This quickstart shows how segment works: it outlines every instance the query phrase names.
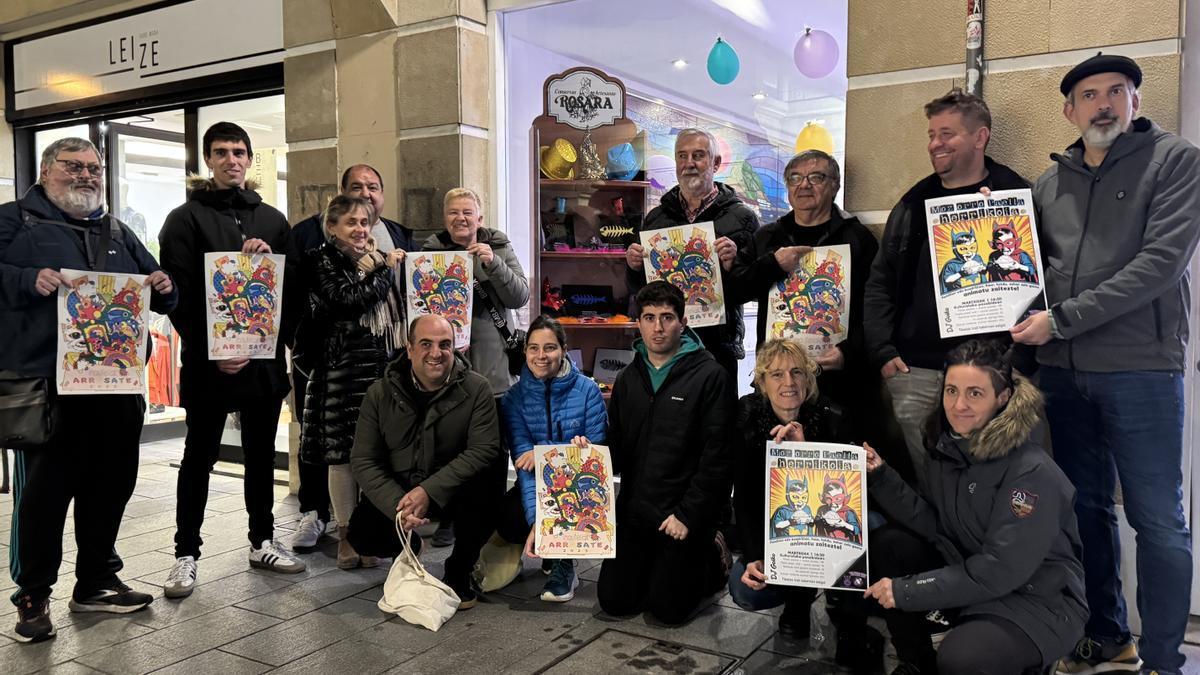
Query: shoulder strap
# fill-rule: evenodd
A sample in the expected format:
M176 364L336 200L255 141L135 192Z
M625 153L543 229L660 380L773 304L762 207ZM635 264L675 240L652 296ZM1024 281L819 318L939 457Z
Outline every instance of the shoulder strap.
M73 230L79 233L84 244L85 254L90 267L94 271L104 271L111 241L121 242L123 238L120 223L110 215L105 215L105 224L100 227L98 246L93 246L90 234L92 228L76 225L63 221L41 218L33 214L18 204L23 221L28 225L52 225Z
M475 280L473 284L474 290L487 309L498 331L503 339L507 342L511 341L512 337L512 331L508 328L507 321L503 312L497 307L492 295L496 292L490 281L483 281Z

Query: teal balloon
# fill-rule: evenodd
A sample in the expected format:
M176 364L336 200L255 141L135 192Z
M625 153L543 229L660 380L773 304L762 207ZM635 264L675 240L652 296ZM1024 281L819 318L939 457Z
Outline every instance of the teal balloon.
M707 70L711 79L718 84L727 85L735 80L740 70L740 60L735 50L726 42L718 38L707 58Z

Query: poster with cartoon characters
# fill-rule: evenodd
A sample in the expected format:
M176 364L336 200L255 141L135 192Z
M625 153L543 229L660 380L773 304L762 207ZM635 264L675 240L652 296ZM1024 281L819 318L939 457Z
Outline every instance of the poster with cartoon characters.
M1008 330L1024 318L1027 312L1040 301L1044 304L1044 279L1031 190L994 191L987 197L977 193L925 200L929 245L934 264L932 269L941 338Z
M815 356L838 344L846 339L849 320L851 258L849 245L817 247L802 257L798 266L786 277L772 284L768 296L768 338L780 338L793 340L804 346L810 355Z
M57 334L57 391L61 394L143 394L146 390L146 369L150 292L143 275L116 274L62 269L62 273L69 281L59 287L57 302L58 327Z
M285 256L280 254L246 254L238 252L210 252L204 254L205 286L209 359L253 358L270 359L276 355L282 310L282 293L284 278Z
M724 298L720 266L715 247L716 236L712 221L640 232L641 243L645 250L647 258L645 268L647 282L664 280L681 289L685 295L687 324L694 328L723 324L725 320Z
M570 444L566 445L539 445L534 447L536 490L535 553L542 558L588 558L593 559L614 558L616 554L615 492L613 487L611 454L606 446L593 445L583 448Z
M473 264L469 254L462 252L423 252L407 255L404 262L404 270L407 287L406 295L407 315L411 319L423 314L434 314L444 317L451 324L454 334L454 349L465 350L470 346L470 332L473 307Z
M766 444L766 530L763 567L769 584L864 591L869 585L867 563L868 538L865 451L858 446L826 443L796 442L775 443L769 440Z

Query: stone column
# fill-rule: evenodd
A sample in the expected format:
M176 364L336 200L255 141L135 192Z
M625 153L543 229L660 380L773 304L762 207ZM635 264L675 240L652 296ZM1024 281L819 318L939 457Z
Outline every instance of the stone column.
M15 182L14 133L12 126L3 122L0 126L0 204L12 201L16 199ZM4 119L6 96L6 83L0 77L0 120ZM0 49L0 72L3 72L4 64L4 53Z
M1010 2L985 2L985 65L984 96L992 111L994 128L988 154L1033 181L1050 165L1049 153L1060 151L1078 137L1078 131L1062 117L1063 100L1057 86L1068 68L1101 50L1135 57L1143 70L1142 113L1170 132L1179 129L1181 0L1151 0L1133 5L1115 0L1019 0ZM849 0L848 77L846 124L846 206L879 234L889 209L913 183L932 172L926 149L927 133L922 104L964 83L965 0L906 0L891 3Z

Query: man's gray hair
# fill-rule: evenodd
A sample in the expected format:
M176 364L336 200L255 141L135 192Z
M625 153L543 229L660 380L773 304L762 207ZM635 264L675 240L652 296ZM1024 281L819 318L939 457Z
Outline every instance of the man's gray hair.
M677 148L682 140L686 137L700 135L708 139L710 155L714 157L719 155L719 147L715 137L712 133L698 128L685 128L678 133L675 140L675 147Z
M785 167L783 175L785 180L795 166L808 161L820 159L826 161L830 178L834 181L835 185L840 189L841 181L841 173L839 164L833 156L819 149L807 149L793 156L788 162Z
M46 172L55 161L61 152L80 152L88 150L95 152L97 159L101 160L101 156L95 145L89 140L77 137L67 137L55 141L48 146L41 155L40 172Z

